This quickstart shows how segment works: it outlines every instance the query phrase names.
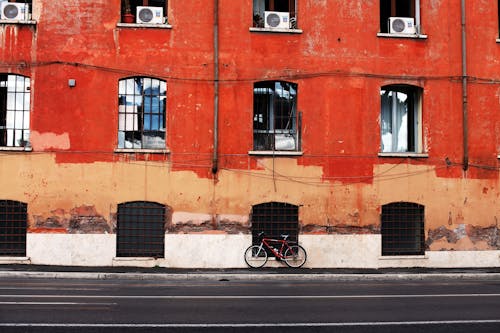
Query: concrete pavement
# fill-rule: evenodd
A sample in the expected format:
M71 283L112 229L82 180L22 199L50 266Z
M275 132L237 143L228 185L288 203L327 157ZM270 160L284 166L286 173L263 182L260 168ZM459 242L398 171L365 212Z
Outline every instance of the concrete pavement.
M303 268L299 269L281 268L246 269L182 269L155 267L151 268L125 267L86 267L64 266L22 265L0 265L0 278L17 277L46 278L125 279L192 280L276 280L282 279L291 280L327 280L346 281L369 280L388 280L392 279L403 280L422 280L430 278L457 279L500 279L500 267L480 268L438 268L434 269L424 268L364 269L313 269Z

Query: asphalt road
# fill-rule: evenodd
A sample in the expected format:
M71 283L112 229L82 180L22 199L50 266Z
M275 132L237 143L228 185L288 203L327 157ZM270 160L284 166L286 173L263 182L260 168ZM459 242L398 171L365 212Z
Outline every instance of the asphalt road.
M500 280L444 280L404 281L400 280L343 282L335 281L205 281L123 280L96 280L1 278L0 283L0 332L216 332L403 332L500 332Z

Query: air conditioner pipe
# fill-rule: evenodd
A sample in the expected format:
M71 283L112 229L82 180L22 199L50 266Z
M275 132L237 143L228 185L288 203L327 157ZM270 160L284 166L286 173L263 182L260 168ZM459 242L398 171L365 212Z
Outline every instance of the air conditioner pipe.
M219 0L214 0L214 30L213 35L214 55L214 112L213 135L213 145L212 172L215 175L218 171L218 129L219 107L219 21L219 7Z
M468 138L468 101L467 88L468 82L467 69L467 65L466 32L466 13L465 0L461 0L461 24L462 46L462 105L463 127L463 170L467 172L469 165Z

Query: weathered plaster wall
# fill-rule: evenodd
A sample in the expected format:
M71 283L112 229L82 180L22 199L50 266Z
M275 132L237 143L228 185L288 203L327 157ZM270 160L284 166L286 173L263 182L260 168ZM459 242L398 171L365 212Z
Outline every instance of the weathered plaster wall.
M366 250L379 241L381 205L396 201L416 202L425 206L426 245L429 253L455 251L499 250L499 186L500 116L499 60L497 13L487 1L468 2L469 134L470 169L462 171L462 114L459 1L421 1L422 27L427 39L377 38L379 28L378 1L297 1L301 34L251 33L252 1L220 0L219 172L211 174L213 141L213 41L212 2L200 1L170 1L168 29L118 28L120 0L102 1L81 0L62 6L56 1L38 0L32 13L37 25L0 25L0 72L26 75L32 78L31 142L33 149L31 153L7 152L0 153L0 199L17 200L28 203L29 235L37 245L49 234L61 234L60 245L77 234L112 237L116 227L116 204L136 200L156 201L170 207L166 234L179 235L169 247L184 239L184 234L215 234L230 242L249 233L251 205L275 200L298 205L302 239L318 238L309 242L314 267L320 252L336 248L336 242L351 242ZM118 79L136 75L153 76L167 80L167 154L132 154L114 153L117 143L117 107ZM278 79L298 83L298 110L303 113L301 157L258 157L247 154L252 148L253 85L256 81ZM380 86L398 83L423 87L422 143L428 158L380 158ZM377 259L348 258L327 260L334 266L348 265L348 260L358 260L357 265L379 266ZM29 250L36 262L43 262L40 244ZM91 260L60 258L64 264ZM68 88L69 78L76 79L76 87ZM182 266L176 253L172 262ZM446 265L442 254L439 265ZM109 252L112 247L97 248Z

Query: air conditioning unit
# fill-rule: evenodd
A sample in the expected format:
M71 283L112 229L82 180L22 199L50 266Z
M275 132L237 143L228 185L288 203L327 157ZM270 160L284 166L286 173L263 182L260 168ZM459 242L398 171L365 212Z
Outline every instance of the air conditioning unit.
M24 3L13 3L3 1L5 2L1 2L0 13L0 19L5 20L20 21L24 21L28 19L29 11L29 5Z
M389 32L392 34L416 34L416 30L414 22L414 18L404 17L389 17Z
M288 12L265 11L264 26L266 28L287 29L291 28L290 27L289 16Z
M137 6L136 17L136 23L153 24L163 24L164 22L163 7L141 6Z

